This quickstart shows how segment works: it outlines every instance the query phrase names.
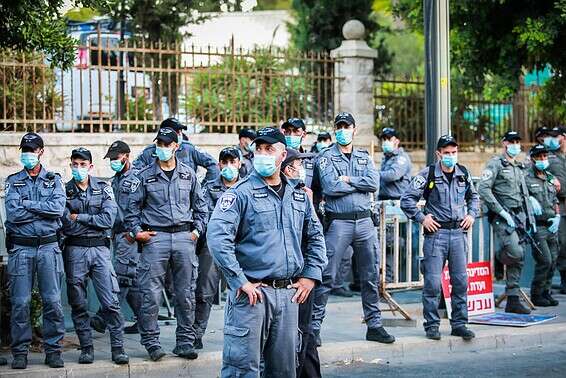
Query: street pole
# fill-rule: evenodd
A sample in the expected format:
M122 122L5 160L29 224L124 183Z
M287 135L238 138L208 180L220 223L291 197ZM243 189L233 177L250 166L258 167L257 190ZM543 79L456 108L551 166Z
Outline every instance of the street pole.
M433 164L435 160L436 143L440 136L451 133L450 120L450 59L449 36L449 0L424 0L425 62L425 132L427 164Z

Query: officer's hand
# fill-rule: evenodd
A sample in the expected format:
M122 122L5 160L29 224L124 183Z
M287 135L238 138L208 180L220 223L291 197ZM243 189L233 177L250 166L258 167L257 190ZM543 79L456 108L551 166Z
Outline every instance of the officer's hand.
M554 178L553 183L555 187L557 192L560 192L561 188L561 186L560 181L556 178Z
M549 231L554 234L558 232L560 223L560 215L558 215L548 220L551 224L548 228Z
M290 286L293 288L296 288L297 290L291 301L294 303L297 303L301 304L305 302L315 285L315 281L311 279L307 278L300 278L297 282Z
M191 240L194 242L196 242L197 241L199 237L195 232L191 232L190 235Z
M265 285L261 283L256 283L246 282L241 288L237 290L236 297L237 299L243 291L248 297L250 305L254 306L258 301L261 303L263 298L261 290L257 288Z
M436 232L441 227L439 223L438 223L433 219L432 214L427 214L429 215L426 215L422 223L422 224L426 231L431 232Z
M346 183L350 183L350 177L348 176L339 176L339 181L342 181Z
M70 214L69 218L73 221L76 221L78 217L78 214Z
M135 240L139 242L144 243L148 242L151 238L157 234L157 232L153 231L141 231L136 234L136 236Z
M135 239L131 237L129 233L124 233L124 237L128 243L133 244L135 241Z
M465 217L460 224L460 227L465 230L469 230L475 221L475 219L474 217L470 215L466 215Z
M533 210L534 215L542 215L543 210L542 207L536 198L535 198L531 196L529 197L529 201Z

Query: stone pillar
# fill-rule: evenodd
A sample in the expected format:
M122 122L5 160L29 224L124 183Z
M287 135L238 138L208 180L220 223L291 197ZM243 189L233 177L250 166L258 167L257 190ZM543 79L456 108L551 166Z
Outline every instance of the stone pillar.
M357 145L370 146L372 141L376 143L377 139L374 134L374 122L373 76L374 60L377 56L377 51L369 47L365 40L365 26L359 21L354 19L345 23L342 30L344 39L341 46L331 51L331 57L337 59L335 66L335 76L342 78L335 80L334 88L335 92L334 97L336 112L344 111L349 112L354 116L358 130L355 142Z

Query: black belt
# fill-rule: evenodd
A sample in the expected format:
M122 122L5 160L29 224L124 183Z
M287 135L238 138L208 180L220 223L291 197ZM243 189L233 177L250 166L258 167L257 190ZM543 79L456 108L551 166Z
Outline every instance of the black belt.
M145 231L154 231L170 233L174 233L190 231L191 229L191 225L189 224L184 224L180 225L163 227L161 226L157 226L145 225L146 224L142 225L142 229Z
M400 197L384 196L378 196L378 200L384 201L387 200L400 200Z
M105 237L84 237L73 236L65 238L65 245L68 246L92 247L97 247L101 246L110 247L110 240Z
M288 286L293 284L297 280L293 279L263 279L259 280L255 279L247 279L252 283L261 283L274 288L277 289L283 289L288 287Z
M546 227L550 225L549 224L548 220L536 220L536 226Z
M458 229L462 227L460 225L462 221L460 220L458 221L440 222L436 222L441 225L439 226L443 229Z
M35 247L59 241L58 240L58 236L56 234L52 235L35 237L31 236L26 236L10 235L9 238L10 242L17 245Z
M364 211L357 212L337 213L328 213L328 212L324 215L330 220L358 220L371 217L371 212L370 210L366 210Z
M509 211L516 214L519 214L524 212L524 209L521 207L517 207L513 208L510 208Z

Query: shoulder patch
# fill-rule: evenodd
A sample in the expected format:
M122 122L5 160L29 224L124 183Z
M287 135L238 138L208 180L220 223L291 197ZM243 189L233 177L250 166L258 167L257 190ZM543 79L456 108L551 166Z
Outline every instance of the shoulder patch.
M425 186L426 182L426 178L422 176L418 175L413 178L412 185L415 190L419 190L421 189Z
M319 165L320 169L324 170L326 167L328 163L328 159L325 157L321 157L319 160Z
M236 195L232 193L226 193L220 198L219 203L220 210L224 212L231 208L234 204L236 200Z
M489 169L485 169L482 173L481 178L482 181L491 179L493 176L493 171Z
M114 200L114 193L111 187L109 186L105 186L107 187L104 187L103 191L113 200Z

